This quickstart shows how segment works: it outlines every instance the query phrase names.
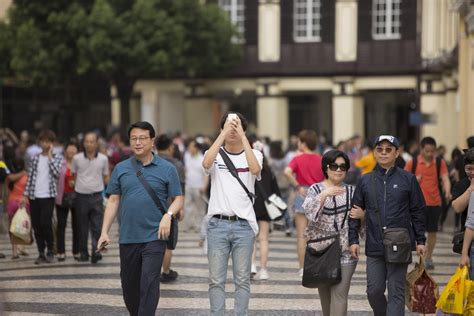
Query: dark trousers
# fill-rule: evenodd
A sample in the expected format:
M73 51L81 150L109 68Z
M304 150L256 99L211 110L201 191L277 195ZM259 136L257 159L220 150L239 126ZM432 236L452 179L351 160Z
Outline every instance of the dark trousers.
M56 234L57 240L57 249L58 253L65 253L65 233L66 229L69 210L71 211L72 229L73 240L72 245L72 254L79 254L78 239L78 232L76 220L75 215L75 209L72 207L67 207L56 205L57 221L57 230Z
M394 316L405 315L405 286L408 264L396 264L386 263L384 257L367 257L367 267L366 271L367 275L367 291L368 299L375 316L386 316L384 315ZM388 303L384 293L388 285Z
M46 246L48 253L53 253L53 240L52 219L54 207L54 198L37 198L35 199L30 199L30 206L32 225L37 246L38 250L40 256L44 256Z
M141 315L139 316L155 315L160 295L160 275L162 263L166 248L166 241L157 241L135 244L120 244L120 261L121 269L120 273L124 300L127 308L131 316Z
M103 205L103 201L101 193L85 194L76 193L75 204L75 220L77 224L78 232L78 249L81 254L88 257L88 246L89 226L91 233L91 238L92 254L94 254L97 248L97 242L100 237L104 212Z

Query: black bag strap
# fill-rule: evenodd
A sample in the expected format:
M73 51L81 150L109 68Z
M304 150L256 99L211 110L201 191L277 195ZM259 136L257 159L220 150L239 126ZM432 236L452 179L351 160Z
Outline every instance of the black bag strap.
M238 175L237 171L235 166L227 154L223 149L224 148L219 148L219 152L231 174L234 178L236 178L239 183L245 191L252 203L253 204L255 199L255 195L249 191Z
M133 157L131 160L132 165L134 168L138 179L154 202L157 207L159 208L163 215L167 214L159 198L156 193L151 187L144 177L142 171L139 167L137 161L137 159Z
M375 203L375 208L376 206L375 212L377 215L377 217L381 233L382 238L383 236L383 230L382 225L380 212L378 204L377 196L375 186L375 175L374 170L371 175L372 193L374 195Z
M342 223L340 227L337 226L336 218L337 218L336 208L337 208L336 198L334 195L333 198L334 206L335 210L334 217L334 226L337 232L344 227L350 207L349 204L349 190L350 186L345 185L346 191L346 209L344 217Z

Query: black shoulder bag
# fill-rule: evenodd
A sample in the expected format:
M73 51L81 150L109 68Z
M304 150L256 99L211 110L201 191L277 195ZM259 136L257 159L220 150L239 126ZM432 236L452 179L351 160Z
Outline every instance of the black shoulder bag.
M161 212L164 217L166 212L159 198L156 193L149 184L143 176L143 174L138 165L136 158L132 158L131 161L134 168L136 172L136 175L140 182L143 186L150 197L151 197L155 204ZM171 218L170 230L170 234L167 240L167 248L171 250L175 250L178 239L178 221L173 215Z
M341 272L341 252L339 230L344 227L349 209L349 190L346 186L346 207L347 207L343 221L340 228L338 226L336 221L337 215L335 212L334 217L334 227L336 231L335 234L307 241L305 253L302 283L303 286L309 288L316 288L320 286L331 286L339 283L342 277ZM333 240L327 247L322 250L318 251L310 246L312 243L328 241L326 240ZM333 198L336 211L336 201L334 196Z
M224 150L220 147L219 152L231 174L234 178L236 178L239 183L245 191L247 195L251 201L252 205L254 203L256 196L251 192L248 189L242 181L238 175L238 173L235 166Z
M372 192L374 196L375 202L376 212L384 247L384 251L385 261L388 263L411 263L412 259L411 246L411 240L409 232L407 228L383 228L381 220L380 210L378 204L375 186L375 176L373 172L371 176L372 188Z

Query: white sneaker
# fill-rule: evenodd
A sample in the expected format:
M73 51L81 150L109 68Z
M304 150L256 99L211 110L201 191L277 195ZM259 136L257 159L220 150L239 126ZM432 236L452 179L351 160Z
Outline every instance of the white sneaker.
M261 280L267 280L269 279L269 275L267 269L261 269L258 274L258 279Z
M253 276L257 274L257 269L255 264L252 264L251 267L251 275Z
M298 271L299 277L303 277L303 268L302 268Z

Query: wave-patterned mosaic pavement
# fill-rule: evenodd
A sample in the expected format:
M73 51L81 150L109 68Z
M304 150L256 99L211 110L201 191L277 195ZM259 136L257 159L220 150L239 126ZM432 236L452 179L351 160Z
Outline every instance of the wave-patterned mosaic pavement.
M0 260L0 298L3 303L2 315L128 315L122 299L119 275L119 267L118 244L113 244L103 260L96 265L75 262L70 254L64 262L57 262L52 264L34 265L36 250L34 246L28 247L31 256L12 261L8 236L0 236L0 251L6 254L8 258ZM295 248L296 238L285 237L282 232L274 231L271 235L269 266L270 279L265 281L252 281L250 308L249 315L322 315L317 290L303 288L298 273ZM162 284L158 315L209 315L208 286L208 270L207 259L198 246L198 234L181 233L178 247L174 253L172 268L180 273L178 279L175 283ZM452 253L450 244L451 234L441 233L439 238L434 260L436 267L432 274L442 289L454 272L460 256ZM365 258L363 255L352 280L349 302L349 315L371 315L365 292ZM233 315L233 285L231 279L231 269L229 269L227 288L228 294L226 304L229 315ZM115 224L110 236L116 236L117 228ZM70 247L70 231L69 229L67 247Z

